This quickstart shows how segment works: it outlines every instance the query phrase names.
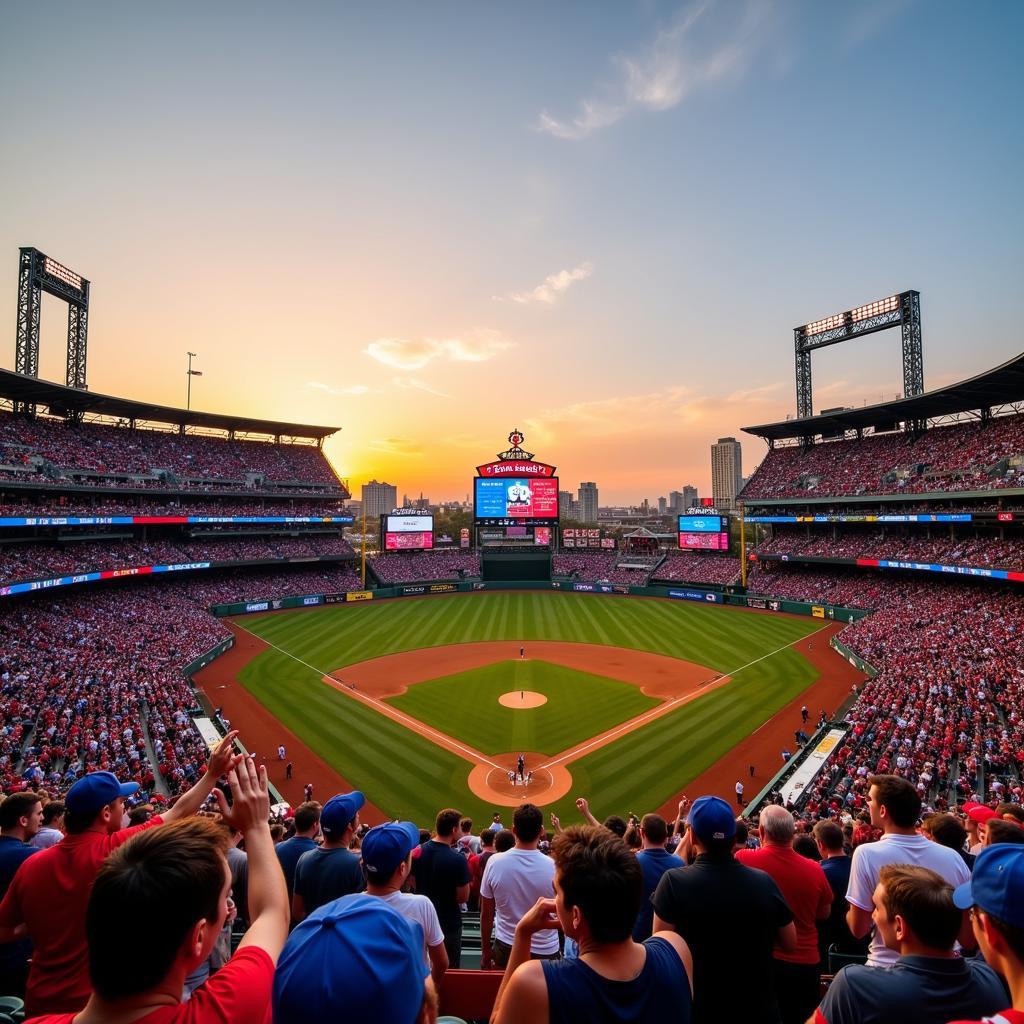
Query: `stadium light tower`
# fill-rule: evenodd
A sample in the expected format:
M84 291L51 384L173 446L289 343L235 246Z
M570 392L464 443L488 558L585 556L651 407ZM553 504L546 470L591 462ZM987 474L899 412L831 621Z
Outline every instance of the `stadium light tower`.
M192 359L196 357L196 353L190 351L187 352L188 358L187 383L187 400L186 409L190 411L191 381L192 376L202 376L202 371L192 369Z

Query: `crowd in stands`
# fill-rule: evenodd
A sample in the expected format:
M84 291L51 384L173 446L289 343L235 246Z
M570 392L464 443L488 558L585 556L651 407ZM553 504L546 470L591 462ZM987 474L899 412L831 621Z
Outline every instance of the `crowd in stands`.
M1021 486L1021 470L1008 464L1016 456L1024 456L1024 416L1014 415L996 418L985 426L975 423L933 428L916 437L900 432L873 435L859 440L829 441L805 447L781 447L770 450L741 493L743 501L825 495L848 496L866 494L912 493L998 489Z
M270 482L300 482L336 489L340 483L319 447L306 444L281 444L148 430L99 424L68 424L56 419L31 419L0 412L0 464L8 468L8 478L18 478L20 473L9 471L44 463L65 471L123 475L145 475L157 470L168 470L177 478L201 483L244 482L248 474L257 474Z
M671 551L652 576L652 582L664 581L702 583L728 585L736 582L740 575L740 566L738 557L734 555L686 551Z
M368 563L381 585L390 585L428 581L452 580L479 577L481 573L480 557L477 552L454 549L440 549L432 551L400 552L383 552L375 555Z
M369 821L362 793L344 792L273 815L265 769L234 751L232 732L209 755L191 785L159 809L126 776L100 771L77 780L54 815L46 842L37 844L50 795L27 789L0 802L0 943L24 936L33 944L4 945L0 989L24 997L30 1024L113 1021L314 1024L370 1019L396 1024L432 1024L464 995L464 927L479 906L482 974L469 1001L494 1024L718 1023L736 1003L756 996L756 1019L771 1024L982 1024L1020 1024L1024 1012L1024 807L1010 803L964 803L956 814L932 815L907 780L888 773L868 778L869 802L860 821L845 813L809 827L775 804L746 822L719 796L681 799L674 823L652 813L596 819L585 797L575 802L583 824L563 822L526 802L478 833L455 808L440 810L433 822ZM969 847L965 823L979 822ZM155 926L132 930L132 919Z
M615 552L595 552L562 552L553 556L551 573L555 576L584 581L594 581L625 585L641 586L646 585L652 567L633 567L644 562L644 559Z
M332 556L351 557L355 554L348 542L337 536L313 535L307 538L239 536L231 539L177 538L173 540L79 541L58 545L17 543L0 546L0 583L104 570L160 564L178 564L202 561L239 561Z
M130 497L86 496L73 495L60 497L32 492L7 492L4 501L0 501L0 516L7 517L23 516L80 517L147 516L258 516L329 517L347 514L334 497L320 501L301 500L293 501L258 500L246 501L214 501L192 500L187 496L155 500Z
M878 671L878 676L865 683L846 719L851 727L843 746L830 762L830 770L807 791L805 807L811 816L839 807L864 807L867 775L875 771L897 773L942 807L954 797L985 796L1019 788L1024 772L1024 604L1018 591L961 583L923 581L863 572L821 573L765 564L754 568L747 579L750 592L798 600L821 601L843 606L875 609L873 614L845 627L838 639Z
M771 537L760 543L756 549L759 554L781 554L839 558L866 558L926 562L983 567L996 567L1019 570L1024 566L1024 538L1015 537L1003 539L985 534L962 536L925 536L915 533L898 533L891 529L863 530L847 528L833 532L819 529L812 531L775 525Z

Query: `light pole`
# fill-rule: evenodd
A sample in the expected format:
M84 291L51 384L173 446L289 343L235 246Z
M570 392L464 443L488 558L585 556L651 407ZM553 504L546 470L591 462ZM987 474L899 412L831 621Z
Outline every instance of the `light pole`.
M197 356L195 352L187 351L188 359L187 382L187 400L186 409L190 411L191 381L192 376L202 376L202 371L192 370L192 359Z

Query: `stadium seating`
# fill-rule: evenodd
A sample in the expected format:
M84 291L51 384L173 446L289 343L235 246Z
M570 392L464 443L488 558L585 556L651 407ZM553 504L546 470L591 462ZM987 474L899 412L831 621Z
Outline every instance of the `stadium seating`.
M915 438L903 433L879 434L864 439L826 442L806 447L781 447L770 450L740 495L747 504L759 499L982 490L1021 486L1021 467L1011 464L1024 454L1024 415L1000 417L983 426L975 423L933 428Z
M657 568L650 581L684 582L728 585L736 582L740 575L739 556L686 551L676 551L670 553Z
M450 548L426 552L392 552L377 554L368 563L380 583L386 585L457 579L467 577L479 577L481 572L479 554Z

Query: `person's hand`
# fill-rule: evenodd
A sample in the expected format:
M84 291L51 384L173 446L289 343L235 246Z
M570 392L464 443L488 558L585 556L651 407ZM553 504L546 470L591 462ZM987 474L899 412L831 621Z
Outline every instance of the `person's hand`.
M490 970L494 968L494 960L491 948L489 942L485 941L483 947L481 954L480 970Z
M540 930L556 929L560 927L556 911L556 906L554 898L540 898L534 905L520 920L516 928L516 932L531 936Z
M222 816L228 825L244 835L260 826L267 828L270 811L268 780L265 766L256 767L250 759L242 759L240 763L229 772L229 781L232 797L231 807L220 789L214 791Z
M556 832L561 831L561 825L559 817L554 813L552 812L550 816L551 824L553 828Z
M589 811L589 803L586 798L580 797L575 802L578 809L582 814L586 815Z
M218 778L235 768L242 759L242 755L234 753L233 742L238 735L238 730L232 730L226 734L213 750L208 763L207 772L214 777Z
M678 809L677 820L684 819L687 812L690 806L690 802L687 797L683 796L678 803Z

